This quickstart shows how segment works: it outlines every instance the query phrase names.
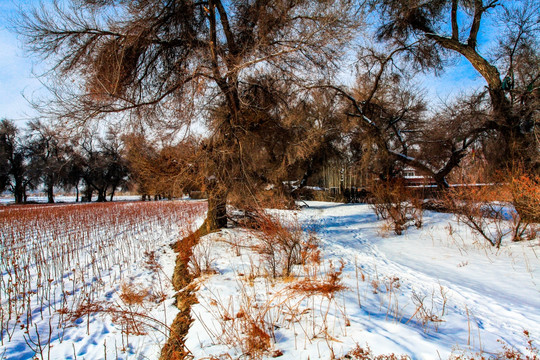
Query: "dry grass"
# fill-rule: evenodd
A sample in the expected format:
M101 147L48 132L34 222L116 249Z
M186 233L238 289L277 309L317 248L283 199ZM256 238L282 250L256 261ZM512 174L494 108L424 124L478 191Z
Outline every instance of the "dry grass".
M321 295L330 298L334 297L335 293L345 290L346 288L341 282L341 277L344 266L343 262L338 270L332 267L327 273L324 278L320 280L308 277L296 282L288 287L292 290L297 293L310 296L317 295Z
M120 298L127 306L142 305L145 299L149 296L150 292L149 289L141 288L137 285L130 283L130 284L123 282L121 286Z
M374 355L368 345L362 347L357 344L355 348L350 351L344 356L339 359L340 360L350 359L353 360L408 360L412 359L409 356L405 355L385 354L387 355Z
M454 351L449 358L449 360L540 360L540 349L537 348L530 336L530 332L524 329L523 334L526 345L525 346L525 353L520 351L501 340L497 340L502 346L502 350L494 354L490 354L488 355L482 352L476 353L472 353L461 350Z

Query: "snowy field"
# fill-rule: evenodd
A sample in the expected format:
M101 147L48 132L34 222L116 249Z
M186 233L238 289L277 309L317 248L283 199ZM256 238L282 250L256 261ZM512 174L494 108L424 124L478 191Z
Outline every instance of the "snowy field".
M478 238L449 214L425 212L423 229L410 228L401 237L389 232L382 221L378 221L369 205L349 205L312 202L300 212L272 211L275 215L293 224L297 221L315 231L320 242L321 258L293 269L293 275L285 279L273 279L255 232L230 228L203 238L195 252L197 268L206 269L206 274L199 279L198 304L191 308L195 321L188 335L187 348L199 359L242 357L277 356L281 359L326 359L342 357L358 346L375 354L405 354L414 359L447 359L451 356L482 353L486 357L502 352L504 347L529 355L524 331L528 331L536 347L540 341L540 245L538 239L529 242L513 243L505 242L499 251ZM269 349L265 356L258 348Z
M485 357L502 352L504 346L528 354L525 330L538 348L540 339L540 240L516 243L504 242L499 250L488 245L448 214L425 212L423 229L410 228L401 236L394 235L382 221L378 220L369 206L310 202L300 211L269 211L297 234L297 229L304 229L302 255L304 265L293 265L289 276L272 276L283 258L269 256L257 231L237 228L227 229L203 237L195 249L191 264L192 272L202 274L198 279L197 303L192 308L193 323L187 336L186 346L195 359L251 359L277 357L281 359L327 359L343 357L354 348L371 349L374 354L405 354L414 359L447 359L452 355L484 353ZM7 206L0 208L1 244L2 249L0 295L1 359L157 359L167 337L168 328L177 312L173 304L174 291L171 284L175 255L169 245L201 224L206 206L203 201L171 202L125 202L101 204Z
M0 322L1 330L0 359L157 359L168 336L168 328L177 313L171 280L176 256L169 245L199 226L206 207L205 202L189 201L169 202L126 202L81 204L4 206L0 208L0 246L2 250L0 266L2 276L0 280Z

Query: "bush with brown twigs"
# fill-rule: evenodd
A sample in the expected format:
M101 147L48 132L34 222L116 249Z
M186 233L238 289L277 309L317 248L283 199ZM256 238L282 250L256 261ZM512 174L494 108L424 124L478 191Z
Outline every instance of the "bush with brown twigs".
M292 275L293 266L306 264L307 260L317 256L318 252L318 241L316 237L313 233L306 235L300 224L296 219L288 220L284 220L274 217L263 212L257 212L251 226L255 236L259 240L259 244L256 249L262 256L264 262L273 278L281 276L287 277Z
M413 223L417 228L421 228L423 223L423 216L422 201L414 196L405 185L402 181L396 180L394 181L381 181L374 184L371 190L372 194L372 198L371 205L378 218L381 218L390 222L393 228L395 234L400 235Z
M456 215L458 221L464 224L488 243L493 246L499 248L504 238L509 235L512 241L531 240L537 238L538 233L537 226L534 222L540 217L540 177L535 178L527 175L511 173L501 177L501 183L480 186L474 186L456 187L447 192L443 197L444 206Z

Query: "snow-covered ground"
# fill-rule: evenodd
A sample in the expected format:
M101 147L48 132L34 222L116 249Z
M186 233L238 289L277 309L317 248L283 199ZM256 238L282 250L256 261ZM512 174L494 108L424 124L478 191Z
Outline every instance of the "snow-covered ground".
M369 206L310 202L300 211L270 210L271 214L293 228L299 224L316 236L320 248L305 246L305 264L293 266L291 277L273 279L270 259L261 247L260 237L256 231L237 228L226 229L203 237L195 250L191 268L204 273L198 279L197 303L192 308L193 323L187 336L186 346L196 359L231 358L329 359L342 357L357 345L378 354L405 354L414 359L446 359L452 354L484 352L488 355L500 352L504 345L527 353L523 331L527 330L537 347L540 341L540 240L517 243L504 242L499 250L488 245L448 214L425 212L423 229L410 228L401 236L394 235L383 222L378 220ZM175 313L171 280L175 257L169 245L202 222L204 202L135 202L126 203L44 206L0 207L2 251L0 294L2 338L0 345L0 359L158 359ZM306 235L313 245L315 237Z
M258 338L258 346L269 349L265 356L270 357L280 355L279 359L327 359L344 356L357 345L365 349L369 346L375 354L405 354L414 359L446 359L452 354L484 352L486 356L500 352L505 345L528 354L523 330L527 330L536 347L540 341L540 240L517 243L504 242L499 250L488 245L448 214L425 212L423 229L409 228L403 236L396 236L385 228L384 222L378 220L368 205L351 205L310 202L308 207L299 212L271 211L275 215L288 219L297 217L299 222L316 230L322 252L322 261L294 268L295 276L284 279L272 279L259 251L246 245L257 245L256 232L230 228L203 238L196 251L199 265L210 265L208 273L199 279L198 304L191 309L195 321L188 334L187 346L195 358L228 357L236 358L249 352L248 358L258 358L257 343L248 339ZM331 284L337 276L346 289L329 294L316 290L317 284Z
M0 287L0 324L1 328L0 359L157 359L168 337L168 329L178 311L174 305L174 291L171 281L176 255L169 245L200 225L206 206L202 201L175 201L171 202L120 202L116 203L8 206L0 207L0 246L2 250L0 265L1 276Z

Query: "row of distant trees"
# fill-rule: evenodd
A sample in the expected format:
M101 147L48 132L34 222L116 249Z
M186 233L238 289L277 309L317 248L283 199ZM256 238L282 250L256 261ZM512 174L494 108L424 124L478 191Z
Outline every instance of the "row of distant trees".
M91 200L96 193L98 201L105 201L108 194L112 200L116 189L124 187L128 184L130 174L127 161L123 153L123 146L120 138L112 129L102 135L86 130L76 136L71 136L55 126L37 120L29 122L24 131L16 127L13 122L5 119L0 122L0 192L8 191L12 193L16 203L26 202L28 192L44 187L49 203L54 203L55 189L63 188L69 191L75 189L77 201L79 201L79 189L83 189L82 199Z

